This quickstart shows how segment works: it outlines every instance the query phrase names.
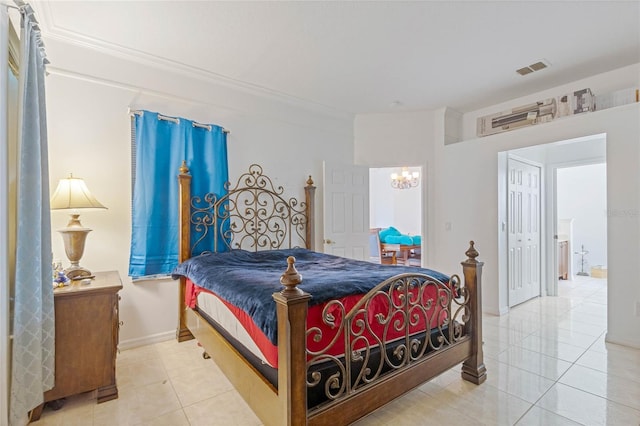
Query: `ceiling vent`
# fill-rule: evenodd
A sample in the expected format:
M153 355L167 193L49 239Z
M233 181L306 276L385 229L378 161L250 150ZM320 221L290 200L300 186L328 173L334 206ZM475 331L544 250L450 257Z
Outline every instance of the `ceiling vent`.
M533 72L535 71L529 67L524 67L515 71L517 72L517 73L523 76Z
M541 60L537 62L525 67L516 70L517 73L523 76L546 68L550 66L548 62L544 60Z

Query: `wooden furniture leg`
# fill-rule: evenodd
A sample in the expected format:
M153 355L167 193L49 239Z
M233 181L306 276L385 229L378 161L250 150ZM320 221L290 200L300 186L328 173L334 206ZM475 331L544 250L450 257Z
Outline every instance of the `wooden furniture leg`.
M31 410L29 414L29 420L30 422L37 421L40 419L45 404L44 402L32 410Z
M475 384L482 384L486 379L486 368L483 361L482 332L482 310L480 283L483 263L476 260L478 253L474 247L474 242L470 241L470 247L466 253L468 259L462 262L465 284L470 300L470 319L465 324L465 333L472 336L472 356L463 362L462 371L462 378Z

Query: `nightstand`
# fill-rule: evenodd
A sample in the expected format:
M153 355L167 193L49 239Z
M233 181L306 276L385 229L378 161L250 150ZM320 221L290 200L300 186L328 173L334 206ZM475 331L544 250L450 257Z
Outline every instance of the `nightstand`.
M54 290L55 318L55 387L44 394L44 403L84 392L96 390L98 404L118 397L116 382L116 361L119 323L118 314L119 291L123 288L118 271L95 272L95 277L90 284L75 284ZM31 420L38 420L44 404L31 411Z

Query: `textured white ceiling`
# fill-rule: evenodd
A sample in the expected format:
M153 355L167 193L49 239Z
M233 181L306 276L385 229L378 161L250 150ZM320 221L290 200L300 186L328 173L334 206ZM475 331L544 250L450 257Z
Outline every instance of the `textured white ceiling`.
M51 37L102 49L113 49L140 54L151 60L168 61L209 73L211 77L273 93L348 113L358 113L426 109L448 106L464 112L535 92L624 66L640 62L640 1L442 1L405 2L397 1L362 2L350 1L255 2L173 1L35 1L33 5L41 22L45 40ZM514 70L544 58L553 65L548 69L521 78Z

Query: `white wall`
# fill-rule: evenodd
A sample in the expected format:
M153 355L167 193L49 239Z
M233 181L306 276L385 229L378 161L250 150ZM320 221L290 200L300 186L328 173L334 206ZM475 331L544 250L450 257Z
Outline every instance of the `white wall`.
M175 71L168 67L144 59L108 54L53 40L46 40L50 74L46 81L50 155L51 191L60 179L71 172L84 179L95 196L109 210L81 213L82 225L92 228L81 263L93 271L119 270L124 286L121 294L120 317L124 324L120 330L121 349L173 337L177 321L177 284L171 280L150 281L133 284L127 276L131 227L130 214L131 183L130 158L130 123L127 108L152 110L171 116L181 116L201 122L219 124L231 131L228 139L230 177L232 181L253 163L262 164L265 174L303 200L303 187L308 175L312 175L318 187L316 213L322 213L322 160L353 162L353 138L352 119L314 105L301 104L267 95L254 93L223 84L198 72ZM54 257L66 261L61 236L54 231L53 240ZM69 217L65 213L53 211L52 226L54 230L64 227ZM320 216L316 226L316 235L321 239L322 220ZM178 164L166 173L177 173Z
M433 136L434 116L432 111L367 114L356 115L354 122L354 139L355 151L354 155L356 163L373 167L389 167L401 164L407 166L420 166L426 164L432 152L434 140Z
M606 266L607 262L607 238L606 228L607 224L606 205L606 163L557 169L557 211L559 219L573 219L573 251L581 251L583 246L589 252L585 257L585 272L590 273L590 267L597 265ZM573 271L581 271L581 257L572 253Z
M400 173L401 167L391 168L374 168L370 170L370 228L384 228L393 226L403 234L422 235L421 225L422 221L421 211L422 207L421 190L420 186L401 190L393 188L390 183L390 173ZM422 175L421 169L416 167L407 168L410 173L417 171Z
M375 129L385 126L400 134L409 133L415 143L412 157L429 164L429 197L426 203L429 207L428 245L438 247L430 252L428 265L443 271L458 271L462 252L470 239L474 239L485 267L483 278L483 309L496 314L507 308L506 288L498 286L498 153L520 148L606 133L608 231L608 340L640 348L640 329L634 310L635 303L640 300L640 287L633 278L637 275L636 267L640 254L640 116L640 104L633 104L562 119L556 121L483 138L475 138L476 117L561 93L590 87L594 93L603 93L630 86L640 86L640 64L628 67L475 112L464 114L462 124L464 142L445 144L450 133L446 109L422 112L429 124L421 128L414 123L420 113L408 113L405 117L357 116L355 121L356 161L370 165L383 162L388 153L381 150L388 138L375 136ZM432 150L423 145L430 140L434 142ZM403 120L408 122L404 130L398 128ZM369 135L366 140L359 135Z

